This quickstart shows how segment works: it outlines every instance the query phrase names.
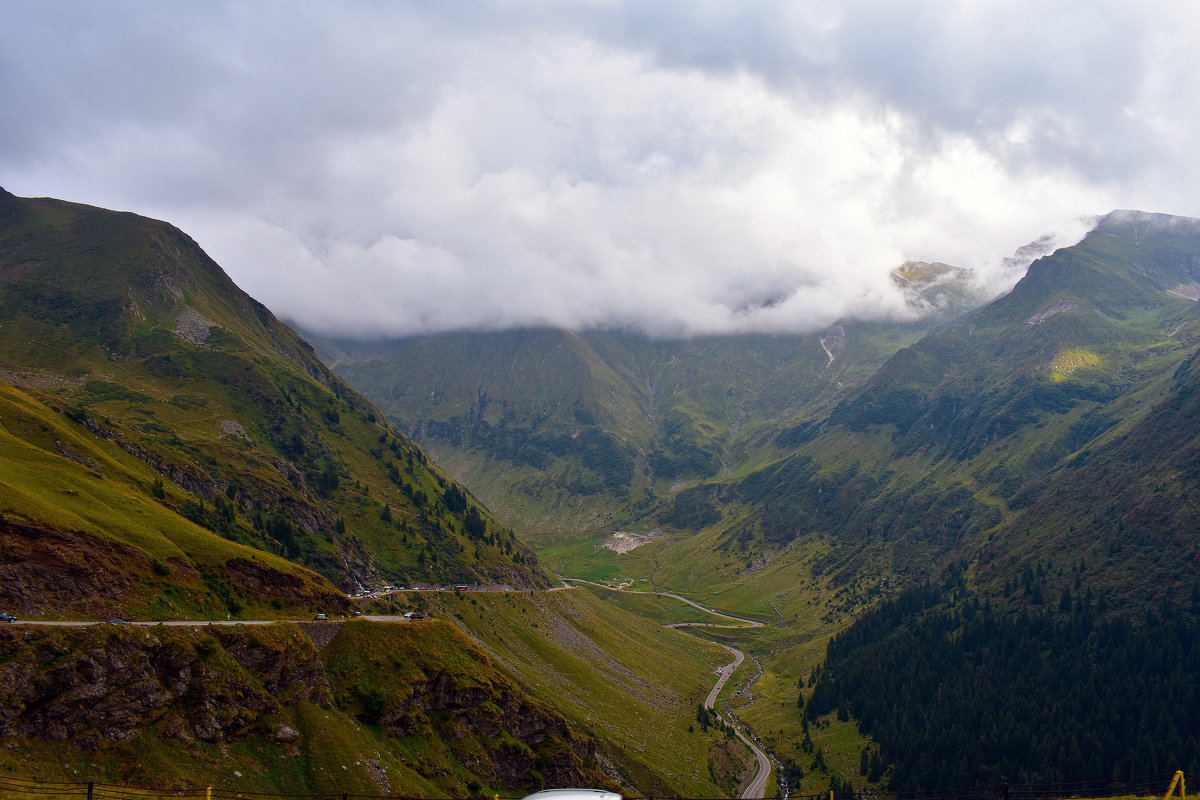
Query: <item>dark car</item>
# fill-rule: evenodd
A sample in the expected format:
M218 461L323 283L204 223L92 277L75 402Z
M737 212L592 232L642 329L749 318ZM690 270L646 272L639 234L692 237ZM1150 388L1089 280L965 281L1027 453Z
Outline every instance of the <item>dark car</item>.
M125 620L117 618L107 620L107 624L112 625L125 625L129 624Z
M0 612L0 622L12 623L16 621L16 617L10 614L4 612Z

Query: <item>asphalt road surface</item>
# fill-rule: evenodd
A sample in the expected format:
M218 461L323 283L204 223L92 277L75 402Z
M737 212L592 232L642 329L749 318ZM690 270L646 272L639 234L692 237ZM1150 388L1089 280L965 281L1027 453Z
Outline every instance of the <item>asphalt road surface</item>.
M588 584L612 591L619 591L634 594L651 594L673 598L715 616L744 623L740 625L724 625L713 623L678 623L667 626L672 628L691 627L741 628L760 627L764 624L756 620L734 616L713 610L688 599L671 593L634 591L619 589L585 580L564 578L563 580L579 584ZM722 715L727 723L733 727L735 734L755 754L758 772L740 796L744 800L764 797L772 766L768 755L750 739L730 716ZM704 705L706 709L713 709L716 699L724 685L744 659L744 653L732 647L722 644L734 657L734 661L718 669L719 678L707 697Z
M277 621L333 623L356 619L384 622L405 622L409 620L401 616L379 615L365 615L347 618L331 618L327 620L294 619L284 620L190 620L105 622L101 621L54 621L18 620L7 624L42 626L78 627L115 624L148 627L163 625L174 627L198 627L210 625L234 626L239 625L266 625ZM755 753L758 773L741 795L742 799L763 798L772 765L766 753L747 737L731 717L724 715L726 723L732 726L736 736ZM716 611L676 594L661 592L628 591L629 594L650 594L672 598L715 616L741 623L737 625L723 625L715 623L678 623L668 626L673 628L688 627L747 628L763 626L761 622ZM722 644L734 657L734 661L718 669L719 678L705 700L705 709L712 709L721 690L736 669L744 661L744 654L735 648ZM580 579L562 579L577 584L588 584L612 591L627 591Z
M292 618L271 620L179 620L157 621L121 621L116 623L104 621L62 621L18 620L8 624L38 626L80 627L96 625L108 625L112 624L133 626L152 627L160 625L175 627L198 627L210 625L235 626L242 625L267 625L277 622L342 622L357 619L384 622L404 622L409 621L401 616L373 615L365 615L345 618L335 617L326 620L296 619Z

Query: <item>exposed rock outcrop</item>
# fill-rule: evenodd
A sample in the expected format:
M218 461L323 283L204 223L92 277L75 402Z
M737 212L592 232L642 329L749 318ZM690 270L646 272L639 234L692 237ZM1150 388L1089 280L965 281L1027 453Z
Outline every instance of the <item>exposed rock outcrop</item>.
M0 735L69 741L84 751L138 739L149 727L169 716L168 733L181 740L227 741L249 736L261 715L301 701L330 706L330 690L313 644L293 627L284 625L255 629L219 630L207 628L128 628L102 625L66 630L0 629L0 683L7 688L0 702Z
M456 794L468 783L517 790L569 785L611 786L600 767L593 740L577 734L555 710L530 697L497 670L484 653L452 626L435 619L405 624L354 622L319 626L337 633L321 653L298 625L170 627L99 625L68 628L0 627L0 747L19 750L32 741L55 742L87 752L103 751L140 761L162 757L189 758L205 745L264 754L255 769L271 770L270 754L313 757L320 741L360 742L361 750L333 753L344 764L377 759L368 771L374 784L404 793L404 768ZM368 747L358 738L364 725L383 734ZM384 752L391 742L410 742L392 753ZM414 756L411 742L419 740L422 750Z

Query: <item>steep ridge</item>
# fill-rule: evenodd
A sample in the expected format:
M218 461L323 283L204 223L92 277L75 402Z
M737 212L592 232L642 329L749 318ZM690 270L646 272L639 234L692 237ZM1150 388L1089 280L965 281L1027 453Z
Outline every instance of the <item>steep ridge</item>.
M1200 316L1186 289L1196 281L1200 222L1122 211L1106 217L1082 243L1035 262L1011 293L895 355L859 390L838 404L813 440L767 473L773 480L750 476L737 489L739 499L762 504L776 531L833 533L847 551L877 545L890 552L895 566L916 576L937 570L937 558L971 557L995 531L1013 530L1029 553L1044 546L1045 515L1028 509L1031 497L1057 483L1057 469L1086 460L1084 453L1135 428L1155 406L1179 391L1171 376L1200 343ZM1093 518L1057 486L1059 518ZM997 545L992 551L1008 554L1015 550ZM1138 581L1149 588L1155 582L1146 575Z
M299 337L235 285L186 235L163 222L49 199L23 199L0 190L0 371L11 388L3 400L24 409L3 419L10 445L34 449L35 453L8 451L14 471L36 456L45 475L27 484L44 487L51 474L67 485L81 469L111 492L105 507L158 505L174 517L140 538L130 525L95 519L89 524L63 518L39 489L7 494L3 513L9 545L17 549L16 527L53 530L78 553L104 539L141 551L161 578L198 572L200 593L236 614L263 587L276 583L277 555L310 568L345 590L394 583L545 584L533 554L367 401L330 372ZM122 481L110 480L91 451L121 463ZM133 607L154 592L133 587L126 598ZM229 578L243 597L220 596ZM32 610L31 600L13 595L18 610ZM225 575L217 584L203 576Z
M986 530L967 528L970 513L960 501L949 509L962 514L956 536L932 542L930 524L909 532L911 542L924 540L930 583L915 586L868 613L830 644L825 667L807 699L806 714L853 715L876 742L874 760L896 790L981 786L1004 782L1112 781L1197 768L1196 632L1200 622L1200 542L1195 524L1200 507L1196 462L1200 340L1194 286L1200 271L1200 221L1121 211L1105 218L1079 246L1039 261L1012 294L915 347L910 361L924 365L927 383L914 382L895 364L829 420L862 436L882 437L901 454L916 448L930 454L928 480L939 489L993 502L995 524ZM841 553L847 571L867 549L848 537ZM892 407L862 402L904 390L912 392ZM941 408L941 439L922 432ZM1003 377L982 380L985 363ZM877 547L903 550L898 538Z
M1127 212L1110 215L1083 242L1037 261L1011 292L894 354L864 383L852 389L824 416L811 417L776 440L784 447L764 466L732 479L707 481L678 493L655 515L663 527L685 537L704 529L706 546L747 565L829 549L811 568L846 593L867 573L915 579L936 575L949 563L985 554L990 580L1011 579L1025 564L1009 556L1037 551L1049 542L1044 510L1028 508L1066 465L1082 461L1091 448L1125 435L1172 393L1172 375L1200 342L1200 317L1188 287L1195 283L1194 257L1200 222ZM1091 516L1069 499L1058 497L1058 520ZM1134 580L1148 590L1155 583L1144 574ZM693 559L706 557L689 546Z

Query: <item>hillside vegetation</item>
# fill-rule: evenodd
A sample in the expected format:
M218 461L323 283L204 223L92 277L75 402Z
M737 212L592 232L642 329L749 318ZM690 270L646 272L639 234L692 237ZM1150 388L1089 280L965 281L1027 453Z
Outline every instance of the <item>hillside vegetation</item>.
M23 553L52 541L59 556L43 561L41 579L54 585L78 580L78 559L102 540L115 570L63 598L71 606L74 594L103 597L76 607L133 614L157 606L236 614L271 598L281 606L319 607L335 592L391 583L448 583L544 585L546 578L532 553L366 400L329 371L293 332L237 287L186 235L162 222L54 200L17 198L0 190L0 372L5 377L4 461L12 476L3 489L4 554ZM0 587L0 601L21 613L51 613L58 600L24 579ZM19 572L26 559L4 556L4 569ZM163 597L163 587L179 580L175 597ZM135 575L121 577L124 562Z
M922 727L919 686L894 698L893 717L869 716L872 681L887 680L883 668L921 671L922 647L888 650L904 663L877 660L894 634L872 629L876 650L830 649L828 672L818 673L831 636L866 637L854 620L903 588L963 575L962 591L940 593L927 617L905 618L895 637L977 636L980 654L1005 651L1009 627L1024 614L1045 632L1040 649L1070 659L1081 606L1091 615L1085 627L1106 642L1172 620L1190 620L1197 583L1196 387L1200 323L1200 221L1136 212L1114 212L1080 243L1037 260L1011 292L958 317L902 326L845 324L818 336L650 342L614 333L521 332L339 346L337 366L477 491L511 498L496 504L503 518L531 523L539 555L564 575L673 589L724 609L771 621L770 628L732 635L764 664L754 703L739 712L787 762L805 790L866 780L905 789L942 789L1006 777L1110 779L1134 769L1180 762L1194 729L1167 708L1174 701L1155 695L1148 719L1166 720L1175 732L1153 748L1093 729L1102 723L1067 713L1012 723L1045 725L1046 748L1062 745L1061 769L959 768L976 757L974 722L952 727L933 766L911 764ZM604 461L585 454L588 443L606 440L622 445L633 466L628 489L570 478ZM1048 698L1046 673L1031 673L1009 682L981 656L978 684ZM420 357L445 345L457 368L419 402L405 387L439 378ZM646 534L643 545L621 553L602 546L617 531ZM897 280L942 280L945 270L928 265L902 268ZM920 673L936 683L962 674L953 662L939 660ZM496 349L476 370L464 356L471 342ZM1087 728L1104 742L1105 768L1087 754ZM837 682L852 658L866 658L862 680ZM819 693L809 715L802 710L818 687L840 687L833 700ZM522 468L523 445L544 453L536 467ZM1177 679L1195 679L1185 660Z
M805 336L750 336L659 342L620 332L540 330L436 335L381 342L346 342L311 336L334 369L370 398L540 550L588 534L636 524L682 487L744 471L772 456L776 439L802 438L804 421L840 394L845 383L862 380L897 349L916 340L939 318L926 318L911 324L840 323L824 333Z
M598 766L594 742L574 732L564 718L498 672L488 656L447 622L428 620L399 625L362 622L309 624L315 638L327 643L321 651L294 625L185 628L0 629L0 671L7 687L0 708L0 770L27 779L89 781L171 789L217 788L225 791L386 795L435 798L500 793L513 797L547 786L576 785L613 786Z
M492 655L495 661L530 693L550 704L579 730L596 739L602 753L636 795L696 797L732 796L753 761L744 746L715 729L703 731L697 721L697 710L715 681L715 670L732 659L724 649L607 604L582 589L530 593L444 593L398 594L385 609L418 608L455 622Z

